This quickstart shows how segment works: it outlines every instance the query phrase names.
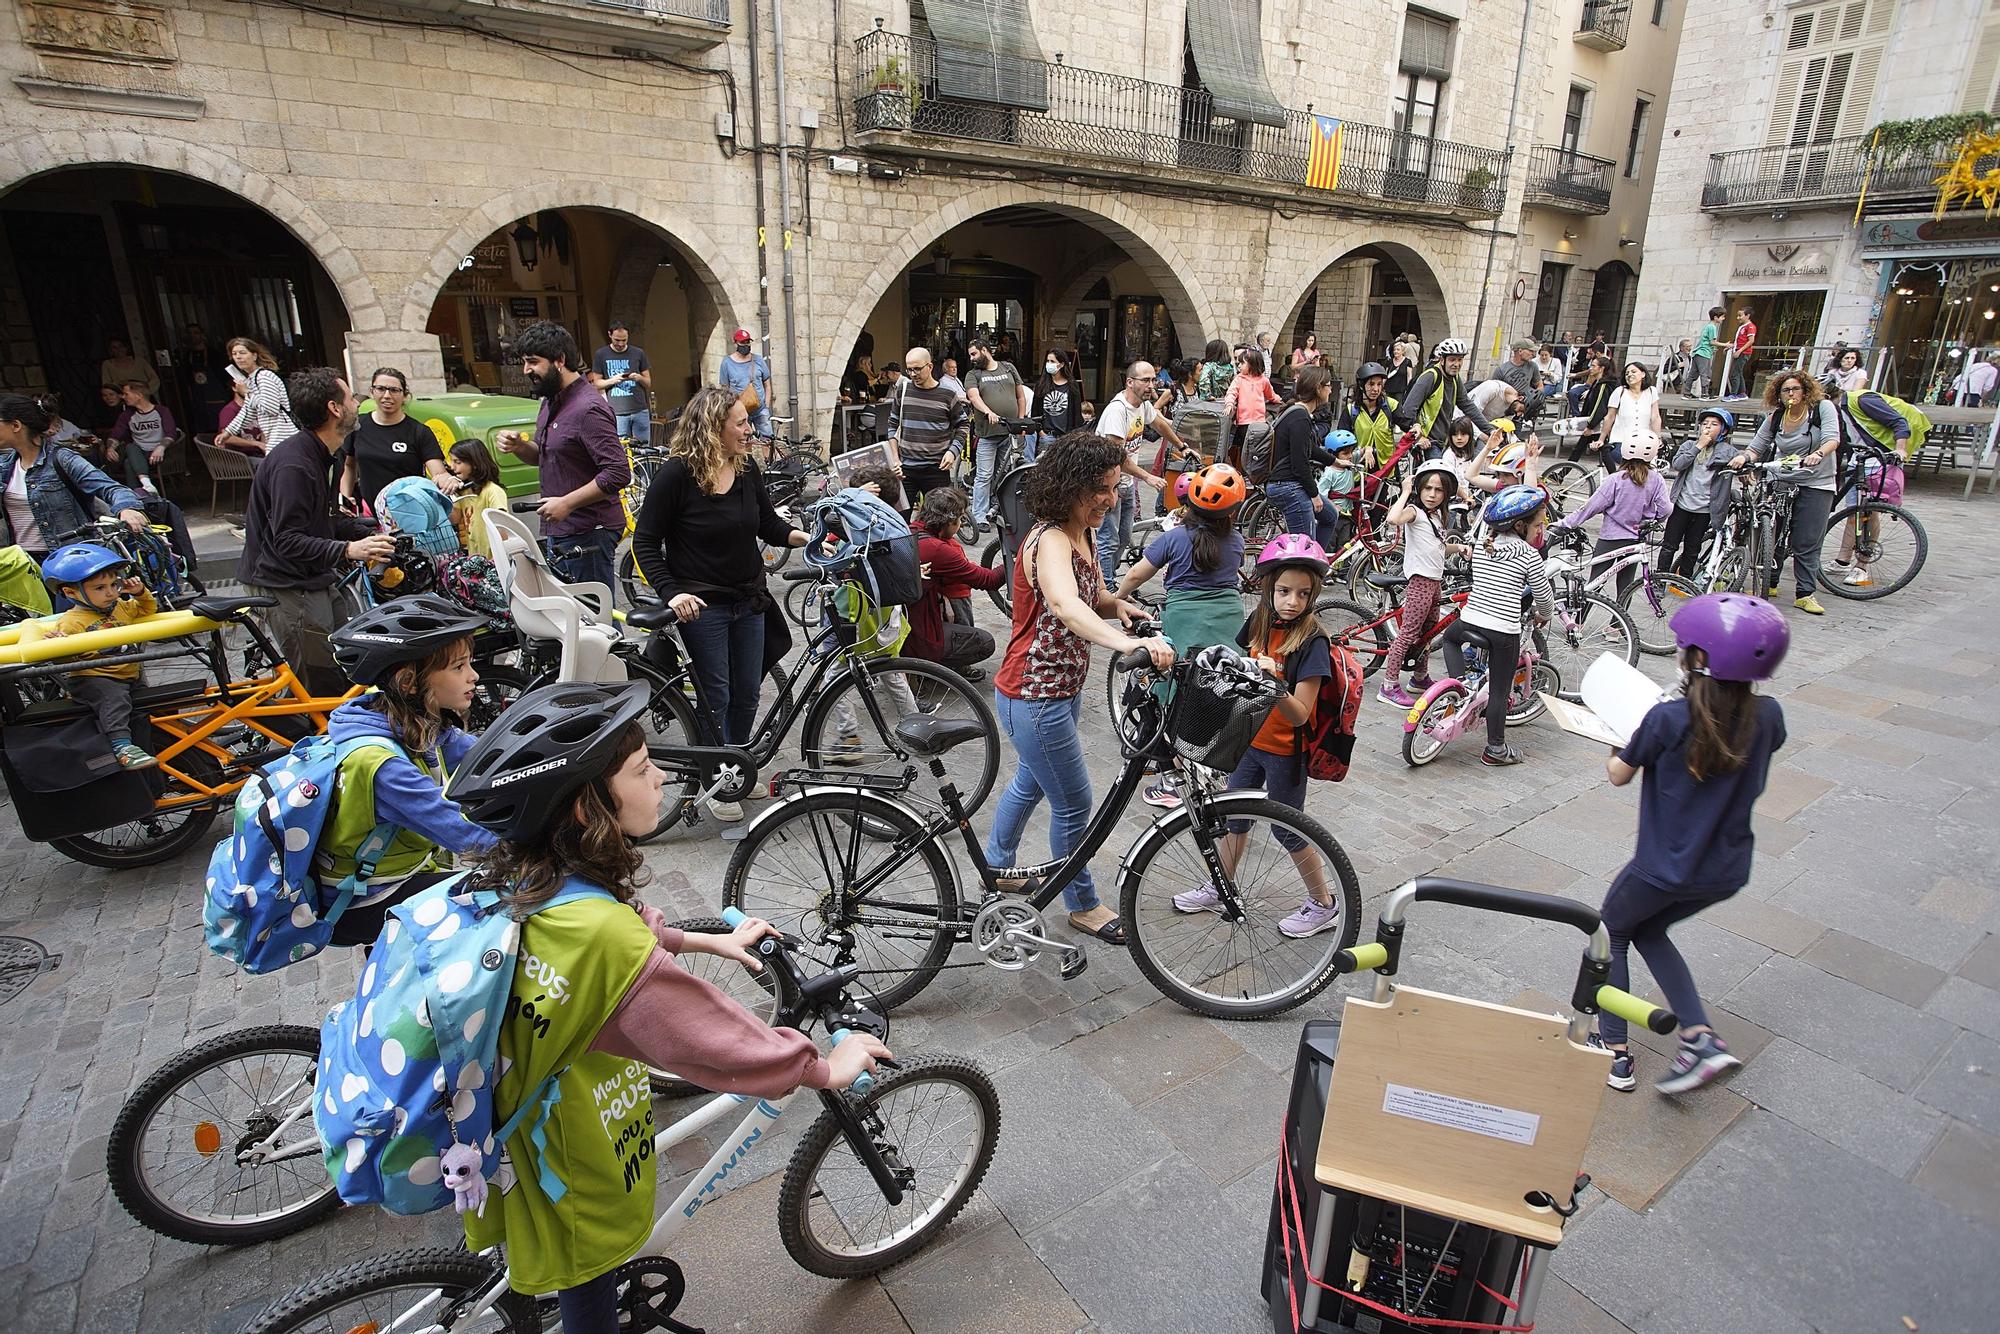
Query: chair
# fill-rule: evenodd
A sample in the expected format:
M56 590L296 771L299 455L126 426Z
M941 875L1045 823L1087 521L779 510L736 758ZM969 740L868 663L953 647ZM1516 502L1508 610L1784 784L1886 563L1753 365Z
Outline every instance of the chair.
M559 681L616 684L628 679L623 663L612 652L623 636L612 615L613 591L601 582L570 583L561 582L549 568L538 540L519 517L503 509L488 509L481 513L496 569L520 635L560 643Z
M216 446L203 437L196 437L196 446L211 480L211 516L219 512L219 489L224 482L249 481L253 478L255 459L238 451Z
M171 481L176 478L186 478L189 474L188 451L189 435L181 431L165 444L160 463L152 466L151 472L159 484L162 495L167 493Z

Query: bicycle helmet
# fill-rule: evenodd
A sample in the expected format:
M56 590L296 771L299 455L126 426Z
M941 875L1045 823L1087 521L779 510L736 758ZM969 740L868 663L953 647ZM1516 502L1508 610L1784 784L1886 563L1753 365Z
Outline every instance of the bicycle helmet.
M1505 488L1494 495L1483 510L1483 519L1490 526L1497 526L1528 517L1543 507L1547 499L1543 490L1537 486L1515 485Z
M1322 578L1329 572L1330 564L1324 550L1315 540L1302 534L1285 533L1278 536L1264 546L1256 563L1256 572L1261 575L1292 567L1309 569Z
M1456 498L1461 488L1461 480L1456 470L1449 464L1440 459L1426 462L1417 468L1413 476L1412 495L1420 493L1424 485L1425 477L1435 475L1441 478L1446 488L1446 502Z
M1358 447L1358 440L1354 432L1343 429L1335 429L1328 432L1324 442L1327 449L1336 454L1346 450L1350 450Z
M1207 511L1220 513L1232 510L1246 498L1247 490L1241 474L1228 463L1216 463L1207 466L1194 473L1188 487L1187 499L1194 507Z
M649 705L650 687L642 681L611 687L582 683L554 683L520 696L485 732L455 770L446 793L469 819L503 839L517 841L549 828L577 791L604 771L612 748L628 724L643 717Z
M473 634L486 626L486 618L468 611L437 595L426 594L393 600L365 611L328 636L336 662L344 674L358 686L380 685L397 667L422 660L438 649Z
M1187 503L1191 483L1195 474L1191 471L1183 471L1178 474L1175 482L1174 491L1176 506Z
M1386 379L1388 375L1387 369L1378 362L1370 362L1363 365L1357 373L1356 380L1357 385L1363 385L1371 379Z
M1789 628L1781 612L1771 602L1745 593L1706 593L1689 600L1671 619L1670 626L1679 649L1700 648L1706 657L1705 666L1693 670L1718 680L1748 682L1771 679L1785 657L1789 646Z
M1496 456L1491 466L1494 471L1508 472L1524 476L1529 455L1526 443L1516 442L1505 447Z
M1620 446L1620 463L1640 462L1650 466L1657 464L1660 447L1659 439L1652 434L1637 435Z
M45 582L59 591L62 586L80 586L86 580L101 572L130 564L129 559L121 553L97 543L72 543L58 549L45 558L42 567L42 576Z
M1438 343L1434 351L1434 357L1441 360L1448 357L1469 355L1469 347L1465 341L1457 338L1446 338Z
M1736 424L1736 419L1731 411L1718 407L1710 407L1702 410L1697 417L1697 427L1703 419L1712 417L1717 420L1721 427L1721 436L1725 438L1732 434Z

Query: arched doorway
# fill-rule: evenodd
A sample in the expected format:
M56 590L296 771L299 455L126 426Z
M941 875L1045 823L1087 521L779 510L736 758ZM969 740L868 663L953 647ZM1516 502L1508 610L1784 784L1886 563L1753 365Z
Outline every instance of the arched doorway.
M1622 347L1627 341L1636 287L1634 270L1622 261L1612 260L1599 267L1595 273L1587 320L1590 339L1603 337L1611 347Z
M1294 300L1275 344L1280 364L1288 363L1292 349L1313 333L1327 364L1344 386L1363 362L1382 359L1387 346L1397 334L1411 333L1427 346L1448 335L1450 326L1442 288L1431 265L1413 249L1395 242L1370 242L1343 252L1322 268Z
M115 411L97 398L102 366L115 339L159 382L159 396L188 434L213 431L217 409L230 400L222 347L231 336L250 336L270 348L285 371L304 365L342 364L351 315L341 289L311 250L278 218L214 184L170 171L128 166L66 166L32 175L0 196L0 284L15 298L5 303L6 342L10 350L9 385L46 386L60 394L66 416L86 426Z

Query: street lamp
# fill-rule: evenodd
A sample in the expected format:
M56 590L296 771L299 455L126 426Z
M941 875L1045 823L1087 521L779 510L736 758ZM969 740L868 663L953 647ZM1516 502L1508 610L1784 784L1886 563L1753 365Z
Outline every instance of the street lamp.
M537 267L539 235L535 228L524 219L512 231L510 235L515 244L519 261L523 268L532 271Z

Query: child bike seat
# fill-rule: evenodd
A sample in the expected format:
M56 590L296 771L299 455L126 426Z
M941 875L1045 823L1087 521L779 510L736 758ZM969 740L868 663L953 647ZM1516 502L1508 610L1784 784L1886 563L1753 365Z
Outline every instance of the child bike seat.
M566 584L549 568L538 541L519 517L496 507L481 512L496 568L519 633L525 637L554 641L560 645L559 681L614 684L627 680L626 669L612 651L622 636L611 616L613 601L611 590L600 582Z

